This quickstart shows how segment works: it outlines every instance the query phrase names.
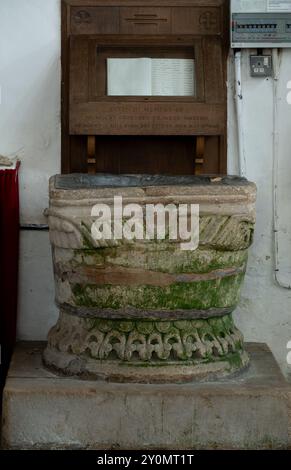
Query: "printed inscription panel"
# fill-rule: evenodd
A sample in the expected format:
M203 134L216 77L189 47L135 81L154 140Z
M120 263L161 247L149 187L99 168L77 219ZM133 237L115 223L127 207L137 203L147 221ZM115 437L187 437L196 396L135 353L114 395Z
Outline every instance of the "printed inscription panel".
M109 103L103 102L101 103L84 103L74 104L71 109L70 130L70 134L101 135L194 135L218 135L223 134L225 123L225 111L224 106L186 103L181 104L167 103Z

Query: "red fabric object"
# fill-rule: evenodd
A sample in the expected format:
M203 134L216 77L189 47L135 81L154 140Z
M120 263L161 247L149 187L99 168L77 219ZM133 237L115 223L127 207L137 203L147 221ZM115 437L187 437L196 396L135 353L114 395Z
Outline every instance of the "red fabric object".
M0 334L1 354L0 377L1 382L4 382L10 359L12 354L16 339L17 303L18 270L19 254L19 186L18 181L19 163L14 170L0 170Z

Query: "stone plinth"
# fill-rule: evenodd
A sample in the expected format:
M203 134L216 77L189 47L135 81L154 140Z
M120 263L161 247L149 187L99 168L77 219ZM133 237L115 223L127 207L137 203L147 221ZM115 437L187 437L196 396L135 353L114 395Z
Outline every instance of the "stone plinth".
M209 377L221 377L242 369L248 365L248 357L244 349L242 335L234 325L231 314L238 304L240 291L246 268L248 249L251 243L255 220L255 208L256 190L255 185L242 178L232 177L215 178L207 177L188 177L81 175L54 176L50 182L50 205L48 216L53 256L57 304L60 308L60 319L49 335L47 348L44 353L45 364L53 370L66 375L78 375L84 378L105 378L122 382L178 382ZM187 205L190 219L190 205L195 204L200 206L199 245L195 251L182 251L181 239L171 240L168 233L164 240L134 239L97 239L92 236L92 225L95 219L91 212L95 204L105 204L113 208L115 196L122 196L124 205L137 203L142 209L142 224L146 224L146 204L175 205Z
M50 449L54 448L69 449L171 449L269 449L288 448L291 444L291 385L287 384L268 348L264 345L248 344L246 348L251 358L251 367L236 378L230 378L214 382L198 382L178 385L170 384L117 384L97 380L91 381L57 376L43 368L41 359L42 347L38 344L24 344L18 346L14 356L4 392L3 415L3 445L11 449Z

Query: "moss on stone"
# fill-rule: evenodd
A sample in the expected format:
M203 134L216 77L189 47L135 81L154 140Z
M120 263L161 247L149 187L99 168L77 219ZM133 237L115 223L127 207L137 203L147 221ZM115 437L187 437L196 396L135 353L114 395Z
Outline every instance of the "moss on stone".
M143 309L183 309L187 310L192 309L207 309L214 308L235 307L239 300L239 296L240 288L244 277L243 273L231 276L212 280L187 283L175 283L169 286L160 287L147 285L136 286L90 285L75 284L72 286L73 300L76 306L118 309L127 307L131 307Z
M143 246L139 245L134 247L134 256L132 256L133 252L133 248L129 246L123 246L106 248L75 250L72 265L76 268L83 265L87 265L117 266L127 268L145 269L158 272L183 274L181 273L199 273L203 274L218 270L222 270L230 268L245 268L247 261L247 252L243 250L234 252L224 252L213 250L202 249L200 248L194 251L183 251L178 247L171 244L159 247L154 244L144 244Z
M179 346L179 352L177 360L188 364L188 362L193 363L193 358L189 359L189 351L187 347L187 343L191 344L197 342L197 346L200 350L200 354L195 359L196 363L205 363L226 360L232 369L239 369L242 365L242 357L243 345L241 337L233 322L231 314L221 317L214 317L210 319L199 319L175 321L153 321L142 319L138 320L118 320L94 318L87 319L83 319L84 328L92 334L98 336L99 332L109 336L111 342L115 337L118 344L130 344L134 336L138 342L145 345L152 344L156 341L160 343L169 345L173 343ZM144 366L146 363L155 364L155 360L151 359L151 353L147 361L140 360ZM169 360L167 353L164 359L160 358L161 362L167 361L171 362L173 358Z

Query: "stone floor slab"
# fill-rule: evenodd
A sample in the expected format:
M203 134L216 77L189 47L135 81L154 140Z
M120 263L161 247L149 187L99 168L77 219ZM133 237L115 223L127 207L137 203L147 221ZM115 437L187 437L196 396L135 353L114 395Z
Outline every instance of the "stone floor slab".
M234 449L291 448L291 385L287 384L267 345L249 343L246 348L251 356L251 367L239 376L214 382L197 382L183 385L119 384L100 381L83 381L78 379L58 376L46 370L42 365L41 356L44 345L39 343L20 343L16 349L10 369L4 392L3 404L2 437L4 447L12 449L124 449Z

